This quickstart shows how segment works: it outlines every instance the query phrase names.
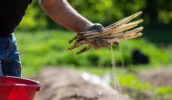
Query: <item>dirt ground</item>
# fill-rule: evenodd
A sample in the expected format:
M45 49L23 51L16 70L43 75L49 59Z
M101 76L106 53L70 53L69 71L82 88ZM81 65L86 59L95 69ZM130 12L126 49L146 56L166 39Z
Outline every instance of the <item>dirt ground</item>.
M137 74L139 75L137 75L140 80L144 82L150 82L152 85L157 86L172 86L172 66L170 67L164 67L159 69L147 70L143 71L139 73Z
M61 68L50 67L43 69L37 76L32 79L39 81L43 84L43 85L40 92L36 95L36 99L34 100L132 100L128 98L130 97L125 96L114 90L110 89L106 89L100 86L87 81L83 80L79 73L71 69L65 68Z

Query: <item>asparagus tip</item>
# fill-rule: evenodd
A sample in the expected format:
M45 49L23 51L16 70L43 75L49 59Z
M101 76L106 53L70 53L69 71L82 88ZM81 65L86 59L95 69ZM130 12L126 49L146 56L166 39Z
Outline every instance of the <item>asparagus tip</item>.
M142 22L145 20L141 19L138 21Z
M138 28L140 31L141 31L145 28L142 26Z
M142 11L137 12L141 14L144 12Z
M142 36L144 34L142 33L138 33L138 36Z

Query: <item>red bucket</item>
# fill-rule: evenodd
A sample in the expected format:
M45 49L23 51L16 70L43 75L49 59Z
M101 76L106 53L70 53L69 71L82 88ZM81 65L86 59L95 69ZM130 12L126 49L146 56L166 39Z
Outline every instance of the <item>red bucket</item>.
M41 84L38 82L32 80L20 78L15 77L7 76L6 77L0 76L0 100L33 100L36 93L36 92L40 90Z

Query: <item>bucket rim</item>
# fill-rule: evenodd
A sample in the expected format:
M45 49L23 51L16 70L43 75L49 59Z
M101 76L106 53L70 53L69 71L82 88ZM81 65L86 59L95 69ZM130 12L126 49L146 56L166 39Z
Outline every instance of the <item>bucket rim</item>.
M12 86L23 87L27 87L38 88L38 91L42 85L40 82L30 79L17 77L11 76L0 76L0 78L3 78L14 79L26 81L34 83L35 84L26 84L28 83L24 84L12 84L4 83L0 83L0 86Z

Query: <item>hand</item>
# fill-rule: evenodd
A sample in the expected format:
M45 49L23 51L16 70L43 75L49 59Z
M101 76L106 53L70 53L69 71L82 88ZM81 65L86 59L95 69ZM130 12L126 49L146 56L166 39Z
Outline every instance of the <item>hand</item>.
M104 40L100 39L95 39L97 40L93 41L93 45L95 49L99 49L105 47L110 47L111 45L111 44ZM104 28L101 24L97 23L94 24L89 26L88 31L93 31L102 32ZM119 44L119 42L114 42L114 43L117 47Z
M93 24L88 27L88 31L93 31L102 32L104 28L101 24L97 23L96 23L94 24Z

